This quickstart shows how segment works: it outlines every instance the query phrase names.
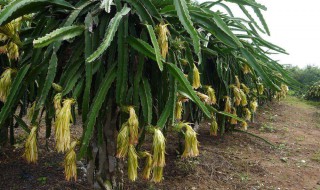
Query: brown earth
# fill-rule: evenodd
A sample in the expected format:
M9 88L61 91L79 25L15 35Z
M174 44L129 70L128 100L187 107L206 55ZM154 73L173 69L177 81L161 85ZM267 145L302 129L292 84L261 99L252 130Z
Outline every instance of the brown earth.
M254 122L250 124L248 131L266 139L275 145L275 148L255 137L241 133L228 133L222 138L209 136L208 124L204 123L199 131L200 151L200 157L189 160L182 160L177 154L178 141L175 135L169 136L175 141L167 145L167 164L164 171L164 182L157 184L141 180L134 183L125 184L125 189L155 189L172 190L197 189L201 190L212 189L222 190L233 189L288 189L292 190L311 189L320 190L320 108L307 102L301 101L295 98L290 97L284 101L270 103L260 108ZM0 189L90 189L81 173L78 182L65 182L63 171L63 156L52 151L46 152L45 142L40 142L40 152L39 163L35 165L27 165L21 157L23 150L20 146L3 148L0 152ZM80 127L75 127L73 131L74 135L82 133ZM49 148L53 149L52 138L49 143ZM22 142L25 137L21 136L20 141Z

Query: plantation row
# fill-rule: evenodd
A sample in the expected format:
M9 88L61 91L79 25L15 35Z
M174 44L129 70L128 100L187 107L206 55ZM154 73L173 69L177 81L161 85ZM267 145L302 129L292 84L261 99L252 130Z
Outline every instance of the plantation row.
M200 4L186 0L65 0L16 0L14 1L1 1L0 22L0 59L1 63L0 96L1 103L0 126L2 136L6 136L8 128L12 130L19 125L30 135L26 141L24 156L28 162L33 163L38 161L37 142L37 133L41 127L46 128L46 138L54 135L57 152L65 153L65 174L67 180L76 179L76 159L86 158L88 162L88 179L90 183L96 182L103 188L107 184L115 189L119 181L119 170L124 169L117 164L122 159L127 161L128 178L134 182L138 177L138 159L144 160L145 164L141 173L142 178L160 183L165 163L166 136L172 132L180 133L184 138L184 149L181 153L182 158L199 156L197 134L193 128L205 119L211 122L210 135L221 135L230 130L246 130L252 114L256 111L259 101L284 97L288 90L287 84L295 83L281 66L267 55L274 53L286 53L283 49L263 39L260 33L271 34L261 12L267 8L253 0L236 1L232 0L218 1L210 1ZM83 126L83 136L78 142L69 133L77 114L81 115ZM225 2L237 4L247 18L235 18ZM142 148L147 136L153 136L153 143L149 150ZM79 151L77 157L75 149L78 145ZM222 11L211 11L217 7ZM39 124L45 120L45 126ZM259 20L254 20L253 13Z

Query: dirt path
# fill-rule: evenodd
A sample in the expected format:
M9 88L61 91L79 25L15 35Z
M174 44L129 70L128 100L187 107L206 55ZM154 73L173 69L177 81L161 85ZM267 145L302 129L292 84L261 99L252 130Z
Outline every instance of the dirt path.
M274 144L276 148L272 148L264 142L254 137L240 133L229 133L223 138L215 138L209 135L209 125L203 124L199 132L200 150L200 157L190 160L182 160L177 155L178 140L175 134L170 136L174 141L167 145L167 164L164 171L164 182L156 185L150 182L139 180L134 183L125 184L126 189L169 190L200 190L215 189L219 190L236 189L282 189L298 190L305 189L311 189L320 190L320 108L290 97L281 103L273 102L260 108L254 123L250 125L248 132L259 135ZM43 153L38 164L30 166L25 163L21 157L22 149L18 148L0 154L0 189L90 189L80 176L81 181L69 183L64 180L62 162L64 157L53 152L45 153L43 146Z

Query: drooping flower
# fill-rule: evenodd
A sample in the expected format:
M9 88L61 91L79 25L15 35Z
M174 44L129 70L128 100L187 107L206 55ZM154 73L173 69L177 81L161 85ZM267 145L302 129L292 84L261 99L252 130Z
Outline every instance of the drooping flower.
M147 179L146 180L150 179L151 172L153 167L152 164L153 166L153 162L152 155L148 152L146 151L141 153L141 157L145 158L145 163L144 168L142 174L143 179Z
M58 115L62 107L61 104L62 99L62 95L61 93L57 93L54 97L54 101L53 99L55 111L56 116Z
M243 68L242 69L242 70L244 74L248 74L251 73L251 70L247 64L244 64Z
M63 101L63 106L56 117L55 128L55 132L56 148L58 152L64 152L70 149L70 126L73 121L71 110L71 106L75 103L75 100L73 99L67 99Z
M77 178L77 173L76 158L76 154L74 149L75 149L77 142L75 141L73 141L70 146L70 148L66 154L64 161L65 175L67 181L69 181L73 178L76 182Z
M209 96L208 96L205 94L198 92L196 92L196 93L200 99L202 101L208 104L210 104L210 100Z
M210 127L210 135L213 136L217 136L218 126L217 122L215 117L213 115Z
M157 129L154 129L153 144L153 167L164 167L165 165L165 138L162 133L161 130Z
M138 176L137 172L138 168L138 156L135 149L134 145L130 144L132 145L129 145L128 158L128 176L129 180L134 181L136 180Z
M167 26L169 25L162 22L157 26L156 30L157 34L158 42L160 48L161 54L165 60L168 52L169 43L168 45L168 36L170 36L170 33Z
M7 68L2 74L0 78L0 101L5 102L6 102L7 97L9 94L12 82L12 77L14 73L16 73L15 69Z
M239 78L236 74L235 79L235 85L239 90L240 88L240 83Z
M247 97L245 93L244 94L243 90L240 89L241 104L242 106L246 106L248 104L247 101Z
M152 181L156 183L158 183L162 181L163 177L163 167L154 167L153 170L152 174L153 173Z
M211 104L215 105L217 101L215 93L215 91L212 87L208 86L206 86L207 94L209 97L210 104Z
M177 120L181 120L182 119L182 115L183 109L182 101L179 101L179 99L176 103L175 113L175 117Z
M117 152L116 157L119 158L125 158L127 155L129 147L129 127L127 122L123 124L117 137Z
M247 130L248 125L247 122L243 121L242 123L241 121L241 126L243 130Z
M26 141L25 146L25 151L23 155L23 156L27 161L29 163L36 163L38 159L38 155L37 140L37 133L36 135L37 127L35 126L33 126L29 135Z
M251 113L249 109L248 108L244 108L245 118L245 120L250 121L251 119Z
M230 118L230 124L236 125L237 123L237 119L234 118ZM232 108L232 114L236 116L237 116L237 112L235 108Z
M201 88L200 75L198 68L197 69L196 65L194 65L193 70L193 82L192 86L194 89L198 89L200 86Z
M255 99L255 101L253 101L250 103L250 107L253 113L255 113L257 109L258 105L258 103Z
M128 107L129 115L128 124L129 128L130 138L129 143L134 145L138 143L138 138L139 122L137 116L133 107L131 106Z
M226 96L224 97L225 101L225 106L224 111L228 113L231 113L231 106L232 108L230 97Z
M33 102L32 106L27 110L27 118L30 120L32 120L34 114L36 103L37 102Z
M258 91L259 95L262 95L264 92L264 87L262 83L259 83L258 86Z
M185 138L185 142L184 151L182 155L182 157L186 158L189 157L195 157L199 155L199 152L198 147L199 143L197 139L197 134L194 130L188 123L184 123L180 122L177 126L177 128L181 130L182 129L184 128L185 130L185 135L184 133Z
M241 83L241 86L242 90L246 93L244 94L249 94L250 90L245 84Z
M161 130L157 129L154 129L153 144L153 161L152 165L153 169L153 176L152 181L154 181L156 183L161 182L163 174L163 168L165 165L165 138L162 133Z

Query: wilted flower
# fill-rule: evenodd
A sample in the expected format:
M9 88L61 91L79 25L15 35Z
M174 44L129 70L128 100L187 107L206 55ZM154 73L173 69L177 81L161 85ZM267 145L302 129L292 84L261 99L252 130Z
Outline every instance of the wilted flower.
M33 102L32 106L27 110L27 118L30 120L32 120L34 114L36 103L37 102Z
M210 127L210 135L215 136L217 136L218 126L217 122L215 117L213 115Z
M249 94L250 90L245 84L241 83L241 87L245 93L245 94Z
M67 151L70 147L70 125L73 121L71 110L71 106L75 103L75 100L73 99L67 99L63 101L63 106L57 116L56 115L55 130L56 148L58 152L63 152Z
M230 118L230 124L236 125L237 123L237 119L234 118ZM237 112L235 108L232 108L232 114L236 116L237 116Z
M128 158L128 176L131 181L135 181L136 180L138 175L137 176L138 162L138 158L134 145L129 145Z
M201 88L200 75L198 68L197 69L196 65L194 65L193 70L193 82L192 86L194 89L198 89L200 86Z
M152 174L153 173L152 181L156 183L158 183L162 181L163 175L163 167L154 167L153 170Z
M258 102L255 100L256 101L252 101L250 104L250 107L253 113L256 112L258 106Z
M128 109L129 113L129 117L128 121L130 137L130 144L137 144L138 142L138 138L139 122L137 116L133 107L131 106L129 106Z
M210 100L209 96L206 95L202 93L198 92L196 92L196 93L201 100L202 101L206 103L210 104Z
M56 116L58 115L62 107L61 104L62 99L62 95L61 93L57 93L54 97L54 102L53 100L54 104L55 112Z
M7 68L2 74L0 78L0 101L5 102L6 102L7 97L9 94L12 82L12 75L17 72L13 69L9 68Z
M211 104L216 104L217 100L216 98L215 91L212 87L208 86L206 86L207 94L209 96L209 100Z
M243 68L242 69L242 70L244 74L248 74L251 73L251 70L247 64L244 64Z
M249 120L247 121L251 120L251 113L249 109L248 108L244 108L245 118L245 120Z
M244 94L243 90L240 89L241 104L242 106L246 106L248 104L247 101L247 97L245 93Z
M264 88L263 84L259 83L258 86L258 92L261 96L264 92Z
M240 89L240 82L238 76L236 74L235 79L235 84L238 89Z
M162 133L161 130L157 129L154 129L153 144L153 167L164 167L165 165L165 138Z
M168 41L168 37L170 34L170 33L167 26L168 26L168 24L164 24L162 21L157 27L156 30L157 34L158 42L160 48L161 54L165 60L168 52L168 46L169 48Z
M232 108L231 103L230 97L226 96L224 97L225 101L225 106L224 111L230 113L231 113L231 106Z
M247 130L248 125L247 122L243 121L242 123L241 121L241 126L243 130Z
M190 157L194 157L199 155L198 145L199 143L197 139L197 134L191 126L187 123L182 123L182 122L178 124L177 128L181 130L183 128L185 128L185 144L184 151L182 155L182 157L186 157L184 158Z
M116 157L119 158L125 158L127 155L129 147L129 127L127 122L123 124L117 137L117 153Z
M35 126L33 127L32 127L31 131L26 141L25 146L25 151L23 155L23 156L27 161L29 163L36 163L38 159L37 139L37 133L36 135L37 127Z
M181 120L182 118L182 114L183 108L182 101L179 101L179 99L176 103L175 113L175 117L177 120Z
M64 161L65 175L67 181L70 181L73 177L76 182L77 178L77 173L76 158L76 154L74 149L75 149L77 142L75 141L74 140L71 144L70 148L66 154Z
M142 175L143 179L147 179L146 180L150 179L151 171L153 167L152 164L153 166L153 162L152 155L150 153L145 151L146 152L142 152L141 155L141 157L146 158L145 161L144 169L143 170Z

